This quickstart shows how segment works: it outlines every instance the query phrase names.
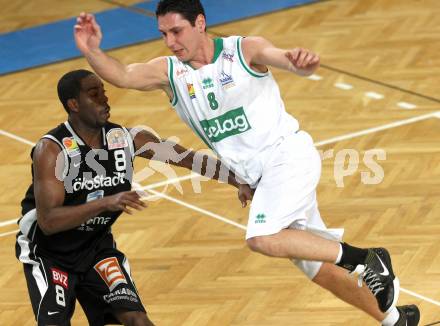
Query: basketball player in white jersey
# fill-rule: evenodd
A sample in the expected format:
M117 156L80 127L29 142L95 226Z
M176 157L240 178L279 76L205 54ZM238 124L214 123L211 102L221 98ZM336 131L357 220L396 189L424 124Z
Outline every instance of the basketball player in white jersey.
M316 198L316 188L320 177L321 161L310 136L299 128L298 121L286 113L277 84L268 68L270 66L286 70L301 76L311 75L319 66L320 57L309 50L298 48L287 50L277 48L262 37L231 37L212 39L207 35L204 9L199 0L160 0L156 12L158 26L167 47L173 52L173 56L156 58L148 62L125 65L104 53L100 48L102 32L93 15L82 13L78 18L74 30L76 45L99 76L118 87L147 91L161 89L167 94L176 113L204 142L246 182L252 185L255 189L247 227L246 239L250 248L267 256L290 258L309 278L341 299L361 309L384 325L418 325L419 309L414 305L396 307L399 291L399 281L393 272L389 252L383 248L360 249L341 242L342 234L327 229L319 214ZM358 282L347 276L347 270L359 277Z

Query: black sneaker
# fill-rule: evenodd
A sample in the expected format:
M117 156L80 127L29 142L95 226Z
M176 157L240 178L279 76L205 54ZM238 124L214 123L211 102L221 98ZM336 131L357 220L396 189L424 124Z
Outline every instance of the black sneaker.
M415 305L403 305L405 306L400 306L396 307L399 312L399 317L398 321L393 325L395 326L417 326L419 322L420 318L420 312L417 306Z
M362 279L376 298L380 309L382 312L387 313L396 305L398 299L400 286L398 278L393 273L390 256L387 250L383 248L370 248L364 263L364 265L358 265L351 274L357 275L359 277L358 282L359 286L362 286Z

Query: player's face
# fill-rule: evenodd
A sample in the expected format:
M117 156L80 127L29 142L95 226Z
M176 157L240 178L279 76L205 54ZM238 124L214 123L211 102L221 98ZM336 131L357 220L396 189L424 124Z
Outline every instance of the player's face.
M193 27L190 22L182 17L180 14L171 12L159 17L158 18L159 31L162 33L164 41L166 45L180 61L189 61L194 57L201 39L204 34L205 26L205 22L203 16L199 15Z
M91 127L97 127L99 128L105 125L110 116L110 107L108 104L108 99L106 95L103 83L96 75L92 74L81 80L81 89L78 102L79 106L79 117L84 123Z

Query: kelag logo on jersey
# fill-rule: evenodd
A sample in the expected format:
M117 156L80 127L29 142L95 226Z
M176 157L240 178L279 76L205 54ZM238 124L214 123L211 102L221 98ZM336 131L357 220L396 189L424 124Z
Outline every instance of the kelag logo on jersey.
M207 137L213 142L218 142L230 136L240 134L252 128L251 127L248 121L244 111L242 107L235 109L230 111L222 115L212 119L199 121Z

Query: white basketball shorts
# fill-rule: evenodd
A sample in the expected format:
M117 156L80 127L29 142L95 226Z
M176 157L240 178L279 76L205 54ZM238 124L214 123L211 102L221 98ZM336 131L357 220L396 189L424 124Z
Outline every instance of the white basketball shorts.
M286 137L276 145L269 160L265 163L261 179L256 189L251 205L246 235L246 239L254 237L275 234L286 228L292 228L310 231L323 237L339 241L342 239L343 229L327 229L320 215L316 197L316 189L321 175L321 158L313 143L311 136L306 131L300 131ZM309 262L296 260L293 262L311 278L315 276L321 266L321 262Z

